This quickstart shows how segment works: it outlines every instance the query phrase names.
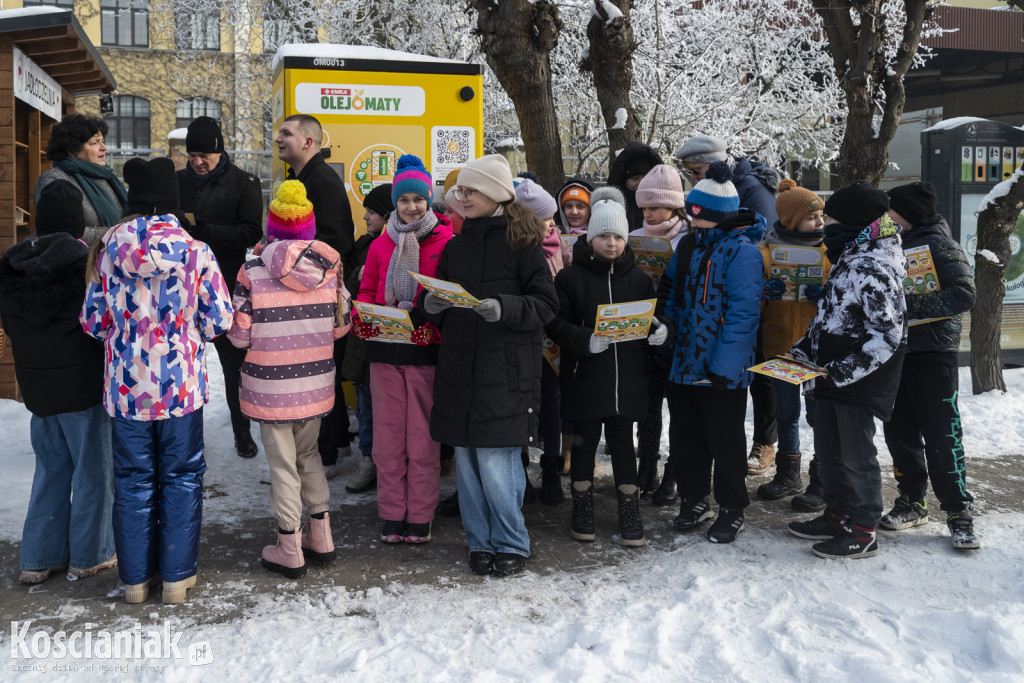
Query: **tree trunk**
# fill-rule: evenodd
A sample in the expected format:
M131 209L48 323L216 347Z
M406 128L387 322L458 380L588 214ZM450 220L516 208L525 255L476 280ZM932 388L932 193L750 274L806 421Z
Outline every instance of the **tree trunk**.
M631 0L592 0L597 16L593 16L588 24L589 54L580 64L580 70L592 72L596 92L606 126L610 148L609 165L620 150L630 142L639 140L641 133L641 121L632 104L630 97L633 75L633 55L637 47L630 19ZM607 5L612 5L621 12L621 16L610 19ZM621 127L618 122L624 115L624 120Z
M564 181L561 143L552 92L550 54L554 48L563 25L556 7L548 0L538 0L532 4L527 0L470 0L478 15L477 29L488 64L512 101L516 111L524 144L528 168L539 176L543 186L551 193L557 192Z
M887 26L882 0L813 0L815 11L821 16L837 76L845 93L847 109L847 122L838 160L838 187L861 178L877 187L888 165L887 148L897 129L905 103L904 76L911 67L919 45L923 25L933 11L926 0L903 0L906 17L903 26ZM893 63L887 63L883 44L886 34L896 31L902 35ZM851 11L859 16L859 25L853 22Z
M971 314L971 328L970 333L971 353L972 392L978 394L993 390L1006 391L1002 371L1000 340L1003 299L1005 292L1004 274L1011 251L1009 239L1024 205L1024 171L1019 170L1009 182L1013 183L1008 194L991 204L978 215L977 248L975 259L976 302ZM993 262L980 254L983 249L993 253L997 261Z

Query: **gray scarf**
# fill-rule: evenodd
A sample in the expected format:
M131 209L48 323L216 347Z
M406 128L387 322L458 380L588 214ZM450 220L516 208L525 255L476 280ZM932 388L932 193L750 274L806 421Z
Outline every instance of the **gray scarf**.
M412 223L402 223L397 211L391 213L386 228L387 234L396 245L389 264L385 284L385 304L407 310L413 309L418 283L410 276L408 271L419 272L419 244L438 224L437 216L428 209L424 217Z

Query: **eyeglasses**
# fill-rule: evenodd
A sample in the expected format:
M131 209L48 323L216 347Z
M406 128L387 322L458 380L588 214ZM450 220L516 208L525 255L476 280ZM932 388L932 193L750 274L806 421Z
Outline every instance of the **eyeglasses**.
M692 169L683 167L682 171L683 175L689 179L702 175L705 171L705 169L697 170Z
M472 189L465 189L456 187L453 191L455 198L461 201L469 200L479 191Z

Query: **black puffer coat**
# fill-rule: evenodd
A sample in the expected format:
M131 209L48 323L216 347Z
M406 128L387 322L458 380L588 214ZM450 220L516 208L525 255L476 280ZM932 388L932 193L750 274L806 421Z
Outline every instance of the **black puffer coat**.
M190 179L192 175L188 168L177 172L179 195L179 207L182 211L195 214L195 225L189 232L194 237L208 244L217 260L229 291L233 293L238 272L247 259L247 250L259 242L263 235L263 205L260 179L234 166L228 159L224 170L208 181L198 191Z
M623 193L626 201L626 211L630 232L643 227L643 210L637 206L635 190L629 190L626 186L626 180L634 175L645 174L655 166L663 163L662 159L654 149L640 142L630 142L617 155L610 168L608 180L608 184L617 188Z
M85 334L78 320L85 293L85 274L88 246L65 233L54 233L46 236L29 238L8 248L0 262L0 321L9 338L15 363L15 373L26 405L31 412L40 417L85 410L100 403L103 396L104 351L102 342Z
M934 322L910 326L909 331L906 363L911 363L915 354L927 352L940 352L955 353L959 349L962 323L961 314L972 309L976 298L975 284L968 261L960 245L952 238L950 228L941 215L933 223L918 226L903 234L903 250L927 245L930 249L940 287L938 291L906 295L907 316L909 321L932 318L946 318Z
M646 339L612 344L608 350L596 355L589 353L589 341L594 329L598 306L654 298L655 294L652 279L636 267L636 258L630 246L615 262L595 258L591 246L581 239L574 244L573 263L558 274L554 282L559 301L558 315L546 326L547 335L561 347L560 373L561 417L566 420L578 421L598 419L620 415L636 420L643 419L647 411L648 391L647 368L645 358Z
M443 332L438 354L430 428L433 440L458 447L503 447L536 445L542 357L541 330L554 316L558 305L549 268L539 245L512 251L507 244L505 215L465 220L462 232L446 244L437 272L437 278L456 282L479 299L496 298L501 304L501 317L492 324L470 309L449 308L436 315L423 314ZM423 292L417 304L422 309Z
M301 181L305 187L308 199L313 205L316 224L316 239L323 241L336 250L339 254L343 268L343 277L347 277L352 267L352 253L354 246L354 227L348 195L341 177L327 164L322 155L318 153L311 158L297 175L290 168L287 177Z

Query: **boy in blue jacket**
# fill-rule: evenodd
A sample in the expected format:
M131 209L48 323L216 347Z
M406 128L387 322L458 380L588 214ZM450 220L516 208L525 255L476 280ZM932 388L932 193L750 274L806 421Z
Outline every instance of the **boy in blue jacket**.
M758 246L767 226L764 217L750 210L741 210L728 166L721 161L709 165L705 176L686 197L686 209L696 230L681 241L659 285L658 318L669 320L675 331L670 334L672 353L667 394L671 416L670 451L676 463L675 473L683 500L674 526L683 531L694 529L713 516L708 498L713 484L720 513L706 534L715 543L731 543L744 527L744 508L750 503L746 487L746 445L744 425L747 391L753 375L746 369L753 365L760 310L762 261Z

